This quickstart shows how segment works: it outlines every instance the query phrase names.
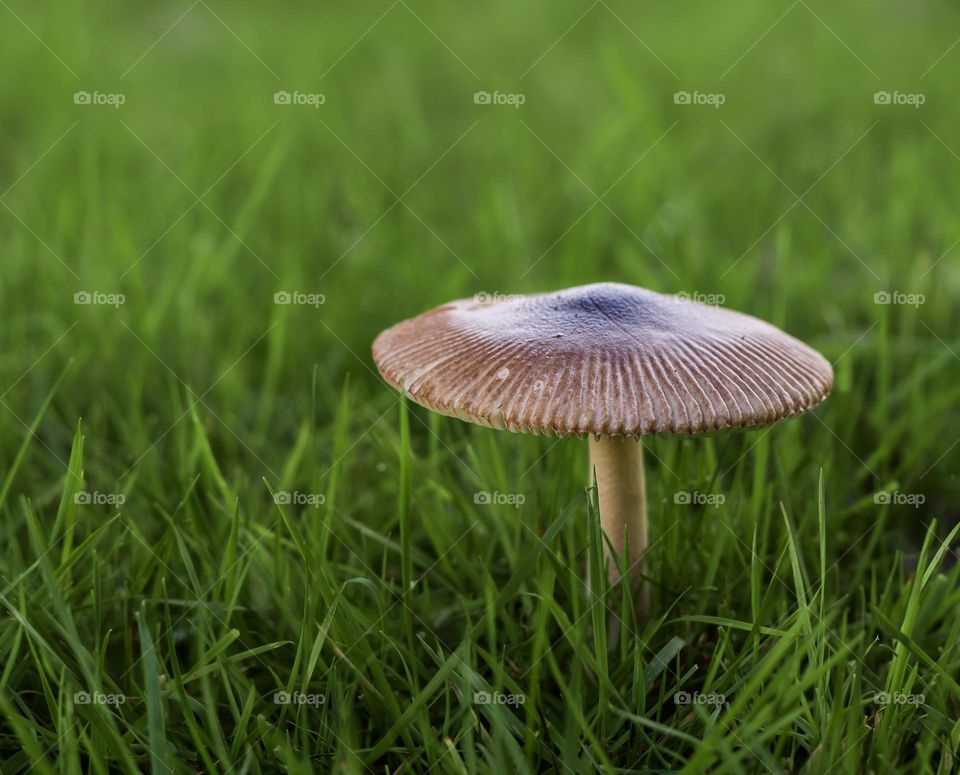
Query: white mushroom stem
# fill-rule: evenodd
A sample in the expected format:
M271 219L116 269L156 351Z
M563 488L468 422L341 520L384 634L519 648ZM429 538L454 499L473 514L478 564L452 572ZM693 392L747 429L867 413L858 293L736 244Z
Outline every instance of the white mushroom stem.
M643 565L641 559L647 548L647 522L642 447L638 440L627 438L602 437L598 440L591 435L589 442L590 463L598 493L601 526L618 557L622 559L627 545L626 566L632 578L640 576ZM607 548L608 571L611 584L620 582L620 573Z

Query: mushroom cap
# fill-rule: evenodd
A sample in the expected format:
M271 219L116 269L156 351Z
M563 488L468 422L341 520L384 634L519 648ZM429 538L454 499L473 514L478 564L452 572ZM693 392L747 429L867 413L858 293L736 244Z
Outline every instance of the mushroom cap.
M746 314L624 284L600 283L539 295L479 297L455 301L398 324L380 334L373 344L373 357L384 378L416 402L436 412L486 426L530 433L637 436L660 432L692 434L766 425L817 406L829 393L834 378L830 363L819 353L775 327Z

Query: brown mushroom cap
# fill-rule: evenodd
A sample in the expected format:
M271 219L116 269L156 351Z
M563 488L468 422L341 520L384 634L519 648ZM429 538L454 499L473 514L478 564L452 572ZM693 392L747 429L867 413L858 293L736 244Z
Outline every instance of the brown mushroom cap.
M373 344L373 356L384 378L418 403L434 411L483 425L528 433L636 436L659 432L690 434L766 425L817 406L831 390L833 375L830 363L817 352L773 326L748 315L624 284L602 283L537 295L460 300L447 304L383 331Z

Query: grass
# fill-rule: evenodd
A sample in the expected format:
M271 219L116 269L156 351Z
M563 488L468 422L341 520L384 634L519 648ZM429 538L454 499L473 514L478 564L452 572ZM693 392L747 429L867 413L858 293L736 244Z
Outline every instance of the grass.
M225 4L219 0L147 6L65 0L55 13L18 0L1 3L0 278L0 765L3 772L131 772L952 772L959 752L960 568L956 561L960 340L957 329L960 145L954 95L956 9L945 4L709 3L489 3ZM628 588L607 588L583 441L514 436L435 416L405 402L378 379L368 349L380 329L454 297L553 289L602 279L707 296L775 323L822 351L836 366L835 392L816 412L767 430L694 439L656 437L646 442L651 525L651 616L638 620ZM474 104L477 90L525 95L521 107ZM321 106L274 104L276 90L325 95ZM675 104L675 91L725 95L721 107ZM74 104L75 91L125 95L122 106ZM875 104L876 91L924 95L922 106ZM677 503L678 492L724 495L720 506ZM323 295L314 306L274 304L280 292ZM524 496L521 505L476 503L480 491ZM75 304L79 292L124 296L113 304Z

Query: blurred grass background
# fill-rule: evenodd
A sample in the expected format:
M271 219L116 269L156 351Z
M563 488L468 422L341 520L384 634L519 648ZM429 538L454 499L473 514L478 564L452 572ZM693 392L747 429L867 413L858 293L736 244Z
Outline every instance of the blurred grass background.
M922 543L957 523L958 340L960 144L955 95L959 10L949 3L740 3L538 2L178 3L60 2L55 10L15 0L0 2L0 109L4 130L0 161L0 508L3 515L2 748L17 772L46 752L46 767L136 767L165 729L157 768L385 767L444 771L702 767L786 768L918 763L920 750L946 766L958 697L950 686L952 581L928 607L912 642L937 661L941 707L900 714L876 740L874 712L851 701L854 680L865 693L926 664L917 651L878 660L868 678L836 639L860 654L881 630L874 606L896 623L923 603L913 575ZM668 621L619 644L614 666L592 640L604 626L574 617L588 534L584 501L514 600L497 595L587 480L583 445L495 434L411 409L409 446L402 436L397 398L377 378L368 349L379 330L443 302L477 293L523 293L612 280L669 292L721 294L727 306L767 319L821 350L836 365L836 391L817 415L729 440L651 441L654 612L727 618L726 625ZM808 703L775 681L770 696L716 724L661 704L652 712L636 682L657 651L681 638L671 674L719 669L731 696L748 664L759 670L774 636L750 626L781 627L798 611L780 503L792 520L807 583L818 574L818 471L823 470L832 583L807 638L824 650L794 656L823 682ZM458 653L465 625L488 618L488 629L471 634L470 670L507 682L512 665L552 643L578 657L588 642L602 662L527 692L525 734L497 715L475 739L461 737L429 682L440 656ZM72 693L102 681L140 698L144 634L132 616L142 605L148 635L167 646L163 607L186 615L156 668L170 678L174 658L202 666L203 698L170 693L154 703L129 702L110 721L97 709L67 709ZM322 621L315 660L340 681L314 687L339 702L315 734L316 719L285 728L271 704L244 709L250 686L267 697L305 667ZM678 488L716 487L729 497L718 518L675 507ZM632 684L622 711L682 731L687 740L611 714L606 674ZM269 487L327 493L325 508L276 513ZM525 492L525 509L476 509L474 491ZM76 506L70 488L125 495L122 509ZM923 508L874 504L882 489L924 494ZM397 577L405 560L437 583L404 592ZM281 291L323 294L320 308L274 304ZM76 292L124 294L121 307L74 304ZM475 104L476 91L524 95L521 107ZM124 95L121 107L75 104L78 91ZM275 104L276 91L325 95L321 106ZM724 95L721 107L676 104L678 91ZM876 104L875 92L923 94L922 106ZM340 653L376 622L353 669L343 668ZM874 303L882 293L923 294L922 305ZM757 603L754 573L784 575ZM377 606L342 584L364 578ZM386 673L366 687L370 661L383 661ZM277 644L249 663L230 656ZM241 642L213 649L235 627ZM568 598L553 590L553 577L566 578ZM957 580L948 551L942 579ZM397 544L407 514L410 544ZM570 752L551 738L570 734Z

